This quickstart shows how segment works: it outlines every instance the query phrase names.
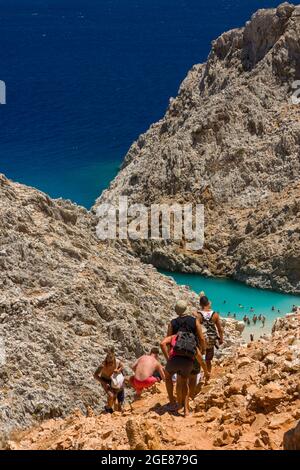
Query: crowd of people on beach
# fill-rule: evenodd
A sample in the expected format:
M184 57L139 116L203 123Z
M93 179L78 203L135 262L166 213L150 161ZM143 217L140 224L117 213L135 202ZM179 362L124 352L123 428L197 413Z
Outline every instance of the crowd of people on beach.
M95 372L94 377L102 386L107 396L106 412L111 414L115 410L121 411L125 397L125 386L131 386L135 391L135 399L139 399L143 391L164 380L169 401L167 408L170 412L183 410L184 416L189 415L189 401L199 393L203 380L208 383L211 373L215 349L224 343L223 330L219 314L212 309L211 301L201 292L199 300L199 309L189 313L190 308L186 301L181 300L177 302L175 309L176 317L166 327L167 332L160 344L160 348L166 361L165 367L161 364L159 357L160 351L158 347L153 347L149 354L142 355L132 366L133 374L129 377L125 377L123 363L117 359L113 349L109 351L104 361ZM176 383L176 394L173 392Z
M265 326L266 318L264 315L259 314L258 317L255 313L252 318L252 321L253 325L256 325L259 321L262 325L263 328ZM244 323L248 326L252 325L251 324L251 319L246 315L244 315L243 320Z
M245 314L242 319L246 326L251 326L251 324L256 325L257 323L261 323L263 329L263 326L264 328L266 322L266 318L265 316L261 314L257 315L254 308L252 306L249 311L250 315ZM237 319L237 314L235 313L228 312L227 317L230 318ZM277 311L278 314L281 314L281 310L277 309L273 306L272 305L271 311L273 312ZM244 306L241 304L238 305L239 308L244 310ZM298 307L294 305L293 307L293 311L297 311ZM226 301L224 301L225 305Z

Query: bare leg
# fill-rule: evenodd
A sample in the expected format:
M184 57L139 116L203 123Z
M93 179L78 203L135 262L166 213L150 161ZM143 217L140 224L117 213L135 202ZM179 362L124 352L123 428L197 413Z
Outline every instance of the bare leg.
M108 398L107 403L107 407L111 409L113 409L115 398L115 396L113 392L109 391L107 394Z
M182 378L179 374L177 377L177 381L176 390L177 400L179 408L180 409L184 407L184 405L182 393Z
M203 359L200 351L198 347L197 349L197 353L196 358L198 362L204 373L205 377L205 383L207 384L210 378L210 372L207 367L207 361L204 361ZM210 362L210 368L211 366L211 360Z
M193 399L195 398L196 394L197 379L197 375L191 375L189 379L189 396Z
M100 382L107 396L107 403L106 408L109 409L113 409L114 401L114 394L111 390L107 383L103 381L100 378Z
M194 399L195 398L196 398L201 391L203 385L204 384L200 381L197 385L195 389Z
M210 360L206 360L206 364L207 368L209 374L211 374L212 366L212 361Z
M182 385L181 383L182 389L182 397L184 404L184 414L186 418L189 414L189 389L188 378L182 378Z
M174 405L176 402L174 395L174 389L173 385L172 376L166 371L165 370L166 385L166 389L167 391L170 404Z

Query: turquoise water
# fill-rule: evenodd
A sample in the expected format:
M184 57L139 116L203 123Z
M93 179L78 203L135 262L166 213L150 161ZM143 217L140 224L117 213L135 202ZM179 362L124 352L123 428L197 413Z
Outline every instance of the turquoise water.
M253 314L249 310L253 308L256 315L263 314L266 318L265 331L269 331L273 323L276 318L292 311L293 304L300 306L300 296L296 296L249 287L241 283L232 280L213 278L208 278L195 274L173 273L161 271L164 274L173 277L179 285L188 285L194 292L199 293L203 290L212 302L214 310L219 311L226 318L230 312L231 316L235 313L237 319L242 320L245 314L252 318ZM271 311L274 305L276 311ZM256 325L262 329L261 324ZM244 306L241 309L240 305Z

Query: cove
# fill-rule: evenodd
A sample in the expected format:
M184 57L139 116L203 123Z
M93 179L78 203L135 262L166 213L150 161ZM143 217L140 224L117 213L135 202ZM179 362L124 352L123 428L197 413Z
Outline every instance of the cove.
M162 274L172 277L178 285L185 285L198 294L203 290L212 302L213 309L221 313L222 317L227 317L230 311L231 316L235 313L238 320L242 320L244 315L248 315L252 320L253 314L249 309L253 308L256 315L263 314L266 318L265 329L258 323L254 329L253 324L245 329L244 335L248 338L250 333L254 332L256 336L265 333L269 333L276 318L281 317L292 311L293 305L300 306L300 296L298 296L250 287L240 282L228 279L216 278L209 278L196 274L176 273L160 270ZM274 305L276 311L271 311Z

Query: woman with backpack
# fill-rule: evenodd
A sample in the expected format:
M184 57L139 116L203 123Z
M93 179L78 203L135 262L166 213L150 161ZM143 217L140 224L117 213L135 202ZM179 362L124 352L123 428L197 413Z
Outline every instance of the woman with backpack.
M189 414L188 413L189 385L189 379L194 368L195 360L197 352L201 359L200 349L202 353L205 349L205 339L203 335L199 319L196 319L194 316L188 315L186 301L178 301L175 307L175 311L178 316L169 323L167 336L161 343L162 350L167 360L166 371L166 386L169 398L171 408L176 410L177 404L174 395L172 376L177 373L177 399L179 407L184 407L185 415Z
M223 344L224 338L223 340L224 335L219 314L211 309L211 303L204 293L203 291L200 295L200 307L199 316L201 324L205 327L206 331L206 342L207 346L205 358L206 363L209 374L211 373L212 367L212 362L214 355L214 350L216 346Z

